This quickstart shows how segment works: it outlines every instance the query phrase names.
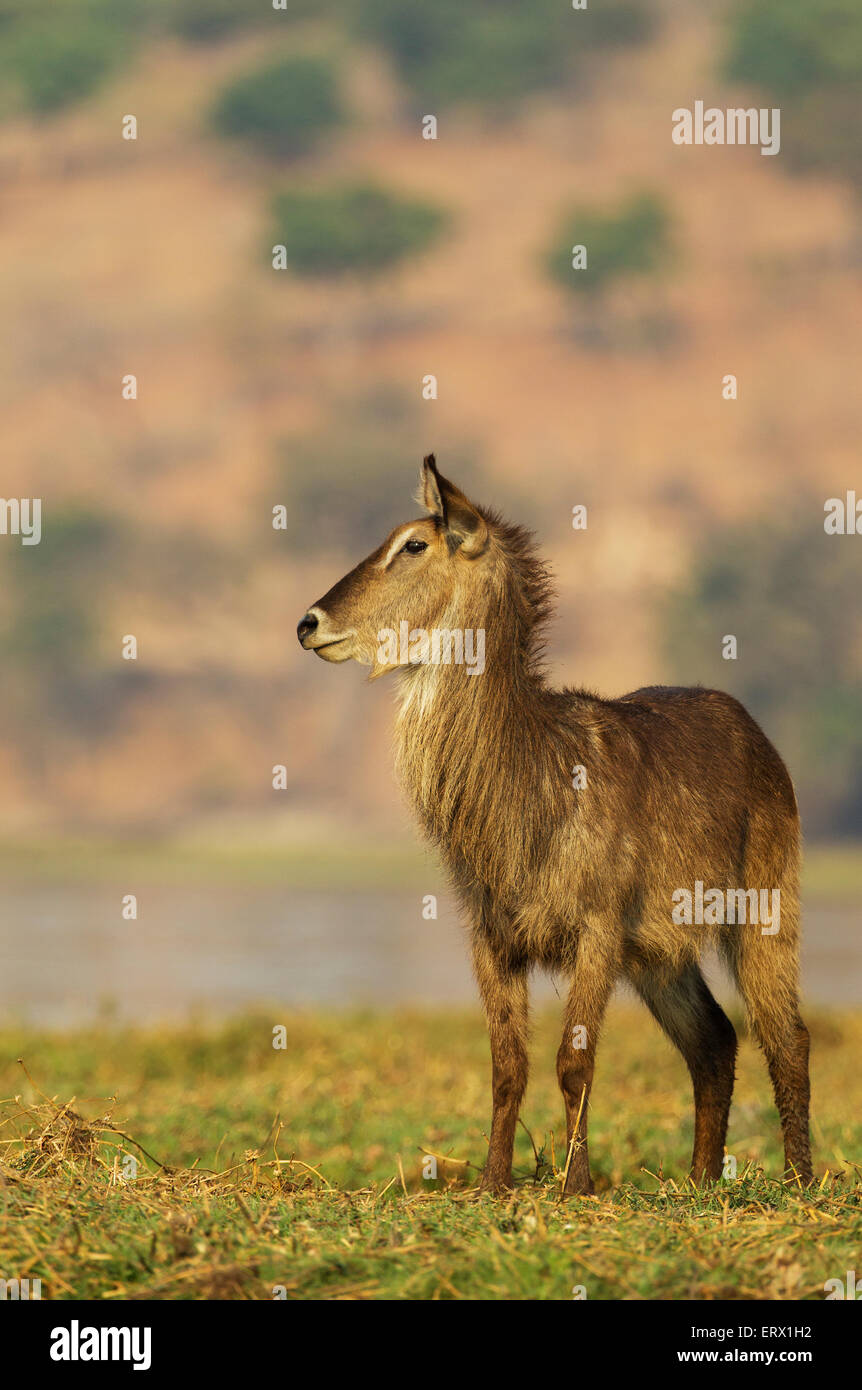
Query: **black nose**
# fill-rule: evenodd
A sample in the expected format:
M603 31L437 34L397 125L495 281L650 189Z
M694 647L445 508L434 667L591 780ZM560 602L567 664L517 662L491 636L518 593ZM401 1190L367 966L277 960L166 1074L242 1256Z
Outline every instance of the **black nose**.
M297 626L297 636L302 643L305 637L314 632L318 625L318 621L317 617L310 613L306 613Z

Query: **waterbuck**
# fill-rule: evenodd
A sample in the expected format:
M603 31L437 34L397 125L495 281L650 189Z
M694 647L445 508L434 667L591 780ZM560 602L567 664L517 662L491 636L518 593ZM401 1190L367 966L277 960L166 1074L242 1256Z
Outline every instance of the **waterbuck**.
M370 667L373 679L393 669L399 683L398 766L425 833L442 853L471 928L473 961L490 1034L493 1114L482 1187L498 1193L511 1187L515 1127L527 1080L528 973L537 964L563 972L570 983L556 1068L567 1116L567 1194L592 1193L587 1144L588 1109L597 1041L606 1006L617 979L628 980L687 1063L694 1084L695 1118L692 1176L696 1182L720 1178L734 1077L736 1032L705 983L697 961L707 943L715 944L729 967L767 1061L784 1135L785 1170L801 1182L810 1182L808 1033L798 1013L799 821L792 782L780 756L742 705L726 693L700 688L651 687L609 701L579 689L551 690L541 672L541 644L551 600L550 578L529 533L472 502L440 474L431 455L423 462L419 499L428 515L397 527L380 546L310 608L297 627L301 645L329 662L357 661ZM485 633L484 669L451 659L453 632ZM688 914L678 905L694 894L707 910ZM752 922L723 907L726 902L754 908ZM758 919L756 906L769 896L773 912ZM433 647L427 634L436 632L448 640Z

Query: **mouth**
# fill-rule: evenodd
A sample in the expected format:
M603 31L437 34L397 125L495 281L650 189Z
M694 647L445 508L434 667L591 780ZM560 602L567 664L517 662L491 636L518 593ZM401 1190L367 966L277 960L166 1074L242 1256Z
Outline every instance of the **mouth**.
M346 649L351 641L352 633L338 638L328 640L315 645L307 645L305 650L311 650L323 660L333 662L348 660L350 656L350 651Z

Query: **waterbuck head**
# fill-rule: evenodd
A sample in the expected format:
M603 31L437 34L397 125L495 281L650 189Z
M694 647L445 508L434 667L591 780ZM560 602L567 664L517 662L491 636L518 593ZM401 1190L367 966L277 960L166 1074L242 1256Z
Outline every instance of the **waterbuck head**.
M490 533L487 517L437 470L433 454L423 460L418 499L429 515L397 526L383 543L311 606L298 625L297 633L302 646L330 662L353 660L372 667L372 678L410 662L403 643L392 642L387 653L381 634L399 633L404 623L410 631L454 626L459 620L463 597L480 577L477 572L488 560Z

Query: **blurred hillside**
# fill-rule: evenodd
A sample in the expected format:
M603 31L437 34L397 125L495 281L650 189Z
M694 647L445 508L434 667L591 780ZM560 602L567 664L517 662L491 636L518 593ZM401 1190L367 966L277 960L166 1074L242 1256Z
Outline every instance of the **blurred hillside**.
M823 501L860 484L858 350L862 297L853 170L837 161L764 158L756 147L678 147L671 142L671 111L700 99L718 106L776 104L755 64L733 63L732 11L723 3L599 4L582 13L544 3L433 7L442 28L404 27L410 6L362 0L273 11L261 3L65 0L47 20L5 0L0 5L0 313L0 387L5 427L3 496L43 498L42 544L0 537L0 753L2 833L172 833L229 814L288 827L358 824L375 834L405 821L390 768L391 702L354 667L333 670L299 652L293 630L304 609L396 523L411 516L417 463L433 448L443 470L483 500L534 526L559 578L560 600L551 649L553 678L610 693L677 679L721 684L749 698L791 763L813 834L862 831L860 693L862 686L862 540L823 536ZM550 272L587 220L617 230L621 256L592 294ZM340 245L310 274L298 232L329 217ZM662 252L638 270L626 208L658 209L643 236L662 236ZM380 265L359 238L366 215L392 248ZM740 635L738 661L720 661L723 634ZM290 268L273 270L272 246L288 237ZM272 791L271 767L286 764L290 789ZM572 531L574 504L588 505L588 530ZM137 636L138 661L120 659L124 635ZM422 139L422 116L438 116L438 139ZM288 530L272 530L272 507L287 507ZM738 377L738 400L722 399L725 374ZM438 399L422 399L425 374L438 377ZM138 399L122 398L126 374L137 376ZM126 115L138 119L138 139L121 138Z

